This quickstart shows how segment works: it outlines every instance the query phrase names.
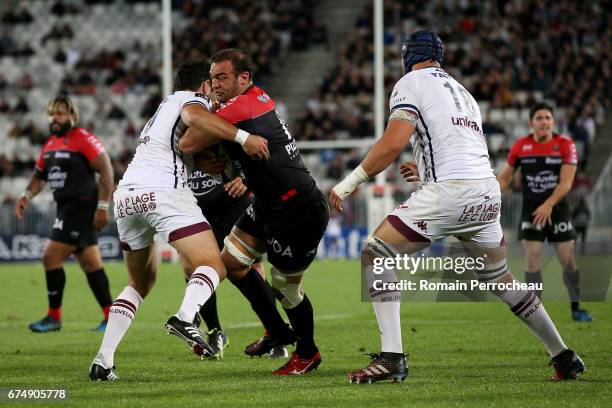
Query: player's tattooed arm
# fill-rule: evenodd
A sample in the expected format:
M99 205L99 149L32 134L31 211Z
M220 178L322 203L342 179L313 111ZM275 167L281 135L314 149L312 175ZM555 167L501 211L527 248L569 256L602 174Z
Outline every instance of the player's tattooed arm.
M25 209L32 198L42 190L46 183L46 181L36 169L32 174L24 191L19 199L16 203L14 208L14 212L17 218L21 220L24 215Z
M502 192L510 189L514 174L515 169L510 164L506 163L502 169L496 177L499 184Z
M94 215L93 226L98 230L103 228L108 224L109 218L108 212L109 208L109 204L111 197L111 193L113 189L113 168L109 157L107 153L100 153L94 160L90 162L91 167L100 175L99 183L98 206L96 213Z
M181 118L184 123L194 130L189 130L179 139L179 148L183 153L193 154L224 140L239 143L247 154L254 159L260 159L267 160L269 156L268 144L266 139L256 135L250 135L248 132L242 131L223 119L207 111L197 104L192 104L184 107L181 111Z

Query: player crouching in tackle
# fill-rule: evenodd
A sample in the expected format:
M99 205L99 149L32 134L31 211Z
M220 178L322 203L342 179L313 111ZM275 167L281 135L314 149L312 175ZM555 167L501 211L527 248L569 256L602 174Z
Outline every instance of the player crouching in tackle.
M490 166L486 143L482 131L480 111L475 100L465 88L439 67L443 57L443 43L433 31L417 31L405 39L402 48L402 68L404 75L396 84L390 99L390 119L384 135L372 148L358 167L331 191L330 203L340 211L342 200L351 194L357 186L383 170L394 161L410 141L418 164L418 173L424 178L421 186L407 201L392 212L369 237L362 254L362 268L368 268L376 257L394 257L396 253L411 254L430 245L432 240L453 235L464 242L468 250L476 255L487 255L484 269L478 273L480 282L512 283L515 279L507 266L505 249L499 217L482 217L483 221L461 218L465 206L486 206L499 209L501 205L501 191ZM408 376L409 370L402 344L400 314L400 291L377 291L369 281L370 294L381 335L382 352L374 357L367 367L346 374L352 384L390 379L399 382ZM579 357L565 345L544 307L534 292L527 290L510 290L503 292L492 292L518 316L542 342L550 355L556 371L554 379L569 379L586 370ZM386 271L389 282L396 281L395 271Z
M175 85L176 91L161 102L156 112L142 130L135 155L113 195L115 216L122 248L129 275L129 282L112 305L108 324L100 349L89 370L89 378L93 381L117 380L114 368L114 353L131 324L139 307L155 282L156 270L154 237L157 232L194 268L187 285L182 303L177 313L169 318L165 326L167 331L185 341L192 351L200 356L211 356L215 353L204 340L193 322L196 313L211 295L226 273L215 238L188 185L188 177L183 154L179 149L179 139L188 138L187 127L193 127L204 133L240 144L246 154L262 159L268 159L267 140L238 129L210 113L210 101L200 92L207 75L207 64L194 62L183 64L178 70Z

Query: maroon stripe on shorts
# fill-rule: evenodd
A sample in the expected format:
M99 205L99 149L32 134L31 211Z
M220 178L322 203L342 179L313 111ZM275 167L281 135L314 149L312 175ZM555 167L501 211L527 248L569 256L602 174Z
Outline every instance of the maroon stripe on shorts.
M123 307L129 310L134 314L136 313L136 308L134 304L124 299L116 299L112 306L121 307Z
M171 232L169 235L168 241L171 242L211 229L210 225L206 222L201 222L199 223L180 228Z
M407 225L398 217L394 215L390 215L386 218L392 226L402 235L411 242L432 242L428 238L422 235L415 231Z
M131 247L130 246L127 242L121 241L120 242L120 248L123 250L127 251L131 251Z

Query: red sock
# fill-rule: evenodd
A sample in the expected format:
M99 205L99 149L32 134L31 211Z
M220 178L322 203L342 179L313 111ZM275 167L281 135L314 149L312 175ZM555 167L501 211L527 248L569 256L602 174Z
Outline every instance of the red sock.
M109 305L102 308L102 309L104 316L104 320L108 320L109 316L110 309L112 305Z
M61 307L57 307L59 308L49 308L48 311L48 315L53 319L57 321L60 321L61 319Z

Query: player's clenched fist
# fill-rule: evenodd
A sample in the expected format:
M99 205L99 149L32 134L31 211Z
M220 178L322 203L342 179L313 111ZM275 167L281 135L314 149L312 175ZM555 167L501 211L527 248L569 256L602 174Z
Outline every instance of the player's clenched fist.
M256 135L250 134L247 138L245 142L242 146L243 150L252 158L256 160L268 160L270 156L268 148L268 141L264 138L260 136Z

